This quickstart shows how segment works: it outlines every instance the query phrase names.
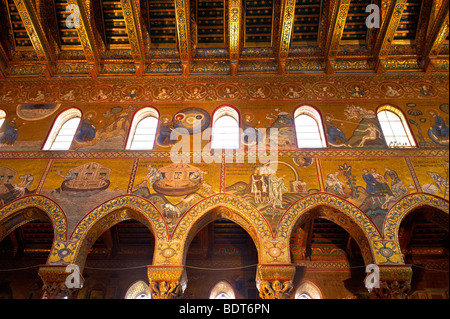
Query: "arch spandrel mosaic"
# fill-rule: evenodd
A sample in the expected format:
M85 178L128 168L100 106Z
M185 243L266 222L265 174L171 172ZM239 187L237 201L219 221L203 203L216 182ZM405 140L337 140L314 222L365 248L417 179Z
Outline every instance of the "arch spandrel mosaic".
M448 213L448 104L446 100L448 79L403 80L385 76L378 83L373 80L299 81L278 83L269 78L264 82L238 79L236 83L221 82L180 82L169 80L147 83L126 83L136 87L133 94L120 90L112 80L98 85L75 80L68 92L64 81L55 82L39 94L38 85L26 82L19 88L8 83L0 85L1 107L7 114L4 125L0 129L0 216L4 219L14 205L18 205L35 195L54 203L66 221L64 234L79 234L68 240L67 235L59 235L50 258L53 262L66 262L71 258L61 257L57 251L76 251L85 235L79 227L90 221L89 228L98 222L99 212L112 212L114 208L141 209L151 208L154 228L165 234L157 245L155 263L178 263L183 259L169 253L183 248L193 224L212 209L222 207L239 211L240 224L253 225L246 229L259 239L260 260L270 263L289 262L287 246L294 225L306 210L323 205L344 213L348 221L358 226L368 242L371 258L381 263L402 263L395 233L406 206L413 201L438 201L441 208ZM222 154L215 154L209 149L211 121L215 109L225 105L234 106L239 113L241 127L249 130L238 152L229 158ZM298 150L292 115L296 107L306 103L313 106L320 112L328 148ZM387 104L396 107L404 114L418 147L413 149L387 148L376 117L377 107ZM129 128L135 112L145 106L153 106L160 114L154 151L124 151ZM82 119L69 152L44 152L41 148L57 114L70 107L78 107L82 113ZM271 155L276 156L275 166L266 164ZM270 129L277 129L277 137L270 135ZM175 140L169 136L172 131L178 132ZM286 254L278 258L278 250L284 250ZM262 149L266 151L265 156L257 152ZM50 212L56 209L44 205ZM194 129L195 120L201 125Z

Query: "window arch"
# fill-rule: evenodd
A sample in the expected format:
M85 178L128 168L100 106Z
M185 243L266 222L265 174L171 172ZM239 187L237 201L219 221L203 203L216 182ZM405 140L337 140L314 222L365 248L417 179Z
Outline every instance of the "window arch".
M308 105L304 105L297 108L294 113L294 122L297 138L297 146L300 148L326 148L326 141L324 133L323 128L321 117L318 111L314 108Z
M125 295L125 299L152 299L151 297L151 293L149 287L150 286L143 281L138 281L136 282L130 286Z
M5 121L6 116L6 112L4 110L0 109L0 128L1 128Z
M404 147L408 148L417 146L414 139L406 119L402 112L397 108L393 106L389 105L382 105L377 111L377 117L379 122L386 142L389 147Z
M212 125L212 130L211 149L235 149L239 148L240 135L239 132L239 115L237 111L233 108L229 106L223 106L216 110L213 116Z
M209 299L236 299L236 297L234 291L232 287L228 282L224 281L220 281L213 287L210 294Z
M49 134L43 147L43 150L69 150L78 127L81 120L81 111L76 108L71 108L66 110L59 114L55 120L51 130Z
M311 282L306 281L299 285L295 292L295 299L322 299L322 294L320 290L316 285Z
M159 121L159 114L157 110L151 107L144 107L136 112L133 118L128 137L126 147L127 150L152 150L154 147L155 139Z

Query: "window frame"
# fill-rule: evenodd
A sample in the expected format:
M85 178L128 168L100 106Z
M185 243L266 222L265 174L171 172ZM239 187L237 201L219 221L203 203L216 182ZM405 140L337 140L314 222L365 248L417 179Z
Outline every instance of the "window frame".
M321 114L319 110L315 107L307 104L297 106L294 110L293 115L293 120L296 139L298 149L320 149L328 147L328 142L326 138L325 129L323 123ZM301 147L299 144L300 141L297 130L297 126L296 119L301 115L305 115L309 116L316 122L321 141L321 147Z
M293 293L294 300L295 299L301 299L296 297L299 296L303 294L304 294L310 297L308 298L303 298L306 299L323 299L323 295L321 289L313 282L309 280L304 280L298 284Z
M1 109L0 110L0 130L6 122L6 117L7 115L5 110Z
M211 150L219 150L226 151L239 150L241 147L241 134L240 114L238 110L234 106L226 104L227 105L222 105L216 108L213 113L212 116L210 132L211 132L210 145ZM214 128L215 124L220 118L225 116L228 116L234 119L237 123L238 136L237 144L238 145L234 148L213 147L214 139Z
M68 149L64 150L52 150L51 148L57 137L61 129L64 125L66 123L70 120L74 118L79 118L80 121L76 130L75 131L71 144L72 144L76 134L79 129L81 122L82 117L82 113L80 109L75 107L70 108L66 109L58 114L55 118L45 141L41 149L45 151L66 151L70 150L70 145Z
M394 146L389 146L388 142L386 139L386 135L384 131L379 118L379 114L382 112L390 112L399 118L400 122L407 137L411 145L404 147L399 147L402 148L406 148L410 149L417 148L418 146L417 142L413 133L410 127L407 119L405 115L401 109L394 105L390 104L383 104L378 107L376 111L376 115L379 126L387 147L389 148L400 148Z
M137 280L139 281L136 281L128 287L125 293L124 299L152 299L151 290L150 292L149 286L146 282L142 280ZM148 298L135 298L137 297L143 295L141 294L145 294Z
M125 150L132 151L149 151L154 150L156 142L157 135L160 124L160 116L159 111L155 108L151 106L146 106L137 110L133 115L130 127L128 133L125 145ZM147 117L153 117L157 119L157 124L155 130L155 137L152 144L151 148L147 149L131 149L134 139L135 134L138 127L139 123Z
M215 294L215 289L220 285L224 285L229 291L225 293L231 298L226 298L230 300L236 299L236 292L232 285L226 280L219 280L214 284L210 290L208 295L208 299L214 300L218 300L217 296L219 296L221 292L216 293L216 294L213 299L212 296L214 292ZM229 294L232 293L232 295Z

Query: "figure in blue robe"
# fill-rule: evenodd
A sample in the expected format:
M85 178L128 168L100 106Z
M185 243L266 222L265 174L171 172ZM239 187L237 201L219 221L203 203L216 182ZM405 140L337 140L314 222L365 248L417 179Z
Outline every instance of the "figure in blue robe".
M77 134L76 139L81 142L84 142L91 141L95 138L96 134L96 128L92 120L92 116L90 113L86 118L82 120L82 122L79 133Z
M377 193L377 182L373 175L369 174L368 170L367 169L363 169L364 174L362 176L364 180L366 183L366 190L369 194L374 195Z
M334 124L331 118L327 116L326 119L326 129L328 141L332 144L337 145L341 143L345 144L345 146L351 147L351 146L342 129L341 129Z
M434 112L430 110L430 114L434 119L435 123L434 124L431 128L433 134L438 138L444 139L449 137L449 128L446 124L443 118L438 115Z
M261 132L257 129L255 124L251 121L251 117L249 115L245 115L245 117L242 123L243 124L244 142L244 143L249 144L256 142L260 142L261 141L263 137Z
M18 131L19 127L16 122L16 118L13 118L11 121L6 124L5 130L3 135L0 139L0 144L12 145L16 140L18 137Z
M173 122L172 124L169 119L165 118L164 118L161 124L160 130L158 135L157 138L157 143L162 146L168 146L173 144L177 142L178 136L177 134L171 135L174 130Z

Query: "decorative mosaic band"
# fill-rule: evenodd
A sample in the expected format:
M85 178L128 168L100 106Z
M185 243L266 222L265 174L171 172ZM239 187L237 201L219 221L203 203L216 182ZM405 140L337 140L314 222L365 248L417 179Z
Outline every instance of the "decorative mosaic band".
M390 266L379 265L380 275L380 280L385 281L411 281L413 271L412 270L411 265L388 265Z
M153 265L149 265L147 269L148 277L150 281L162 281L171 282L175 281L176 282L181 280L183 276L185 269L184 271L184 266L165 266Z
M273 280L286 281L293 280L295 273L296 269L294 265L288 264L281 264L277 265L258 265L257 270L257 275L260 280L264 280L269 281Z

